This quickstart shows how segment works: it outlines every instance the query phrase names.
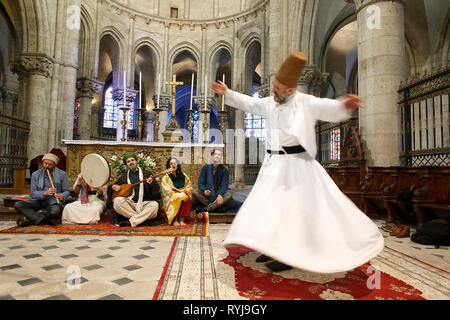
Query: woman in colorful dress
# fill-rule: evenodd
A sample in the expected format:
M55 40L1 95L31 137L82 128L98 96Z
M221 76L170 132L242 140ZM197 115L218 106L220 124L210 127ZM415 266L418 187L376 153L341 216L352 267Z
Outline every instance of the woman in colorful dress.
M181 169L180 162L174 158L169 158L166 164L167 169L171 168L175 170L174 172L167 174L162 178L161 183L163 206L164 211L167 217L169 224L173 224L175 226L182 226L186 225L185 220L189 216L191 208L192 190L192 184L188 176L183 173Z

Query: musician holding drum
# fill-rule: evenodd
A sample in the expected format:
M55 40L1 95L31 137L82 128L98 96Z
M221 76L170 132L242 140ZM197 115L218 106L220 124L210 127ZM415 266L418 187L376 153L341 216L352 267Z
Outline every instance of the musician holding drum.
M32 174L31 181L31 199L16 202L14 206L15 210L23 215L17 221L18 227L25 227L31 225L38 225L42 224L55 225L61 216L62 210L62 204L70 194L70 189L66 173L56 167L59 159L56 155L49 153L43 156L43 167Z
M134 152L128 152L123 157L123 161L126 165L128 169L127 173L121 175L115 184L109 186L107 190L108 198L113 200L113 207L116 212L130 220L121 221L119 225L123 227L128 226L135 227L149 220L157 218L159 206L158 200L162 199L159 184L153 178L152 173L146 169L145 173L138 165L137 156ZM131 185L139 182L142 182L133 187L133 194L125 196L118 196L114 197L113 194L121 191L121 185Z
M104 188L91 186L87 184L81 173L80 173L73 187L74 191L79 194L79 199L65 206L62 215L62 224L89 224L91 225L98 224L100 220L100 216L105 207L105 202L103 196Z

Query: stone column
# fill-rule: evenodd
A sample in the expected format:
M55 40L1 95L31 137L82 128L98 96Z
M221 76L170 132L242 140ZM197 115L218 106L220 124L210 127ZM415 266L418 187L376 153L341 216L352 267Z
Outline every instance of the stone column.
M19 86L18 105L18 109L16 115L20 118L29 121L27 113L26 101L27 91L28 93L27 86L27 76L25 72L21 66L20 60L16 60L18 61L12 62L10 68L11 72L17 74L18 76Z
M80 106L78 122L78 131L80 140L90 140L91 134L91 128L92 106L92 101L94 94L99 92L104 84L96 80L92 79L85 78L81 78L77 80L77 88L79 92L79 100Z
M143 138L143 141L154 141L154 123L156 119L156 113L153 111L147 111L145 112L144 113L144 130L145 134Z
M369 166L398 166L401 144L400 109L397 104L398 98L397 91L401 82L405 76L405 55L404 4L401 0L389 1L381 0L377 1L359 0L354 0L357 9L358 31L358 52L359 94L364 100L365 108L360 109L360 123L361 133Z
M283 35L282 28L283 24L282 13L283 1L270 1L269 9L269 19L268 23L270 27L267 41L268 51L268 60L269 74L267 75L269 78L269 83L272 83L274 76L278 70L281 64L285 57L284 54L284 49L282 46Z
M98 139L99 135L99 122L98 124L99 118L99 111L101 104L101 98L95 98L96 94L92 103L91 112L91 116L90 123L91 127L90 132L91 137L94 137L94 139Z
M117 89L113 89L112 96L113 94L113 99L116 103L118 108L118 119L116 134L116 140L120 142L123 137L123 131L121 121L122 121L124 117L123 115L123 111L119 109L119 108L124 106L124 93L123 89L115 88ZM126 106L129 107L131 106L137 94L137 91L128 89L126 91ZM125 139L127 139L127 131L126 129L125 135ZM127 120L128 118L128 114L129 110L127 113ZM128 122L127 125L128 127Z
M48 108L49 102L49 96L48 92L49 80L52 74L53 60L44 54L29 54L29 53L20 57L20 65L24 72L28 73L28 90L25 103L30 121L30 130L27 149L28 159L30 160L37 156L48 152L47 137L49 121L49 112Z
M77 78L80 29L77 25L72 27L70 24L64 24L64 34L65 36L63 42L62 58L65 63L61 64L62 74L61 81L63 81L62 92L62 104L58 107L59 111L56 128L60 128L59 134L59 138L56 139L56 145L64 151L67 147L62 144L61 140L73 140L73 134L74 104L75 101L76 87ZM67 0L67 7L74 6L81 7L81 0Z

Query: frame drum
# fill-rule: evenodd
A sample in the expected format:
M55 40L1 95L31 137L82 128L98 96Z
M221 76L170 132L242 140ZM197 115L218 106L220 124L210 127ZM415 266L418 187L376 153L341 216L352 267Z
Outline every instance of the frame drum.
M88 185L98 188L103 186L107 184L110 178L111 173L110 168L108 163L104 157L98 154L87 154L83 159L81 165L81 174Z

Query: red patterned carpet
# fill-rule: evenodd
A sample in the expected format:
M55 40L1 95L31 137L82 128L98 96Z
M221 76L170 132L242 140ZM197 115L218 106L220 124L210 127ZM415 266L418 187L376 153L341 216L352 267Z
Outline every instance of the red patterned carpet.
M201 219L194 218L187 221L187 225L176 227L165 223L157 226L133 227L117 227L110 224L107 216L102 214L102 218L99 224L95 225L60 225L52 226L48 225L30 226L22 228L16 226L4 230L0 230L0 234L60 234L83 235L117 236L208 236L208 218L204 217Z
M289 300L293 299L310 300L342 299L369 300L426 300L421 296L422 292L398 279L380 271L376 275L373 267L368 263L346 273L342 273L342 277L331 276L328 280L326 275L305 273L299 277L295 275L291 277L285 272L277 274L263 271L263 267L259 270L251 266L252 262L245 263L253 260L259 254L245 247L228 248L229 256L221 261L234 268L236 287L240 296L253 300ZM308 278L311 282L299 280ZM377 286L377 281L383 285Z

